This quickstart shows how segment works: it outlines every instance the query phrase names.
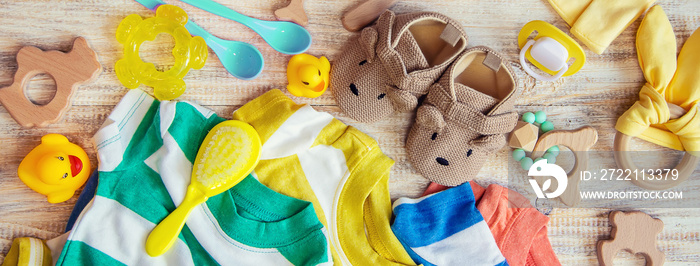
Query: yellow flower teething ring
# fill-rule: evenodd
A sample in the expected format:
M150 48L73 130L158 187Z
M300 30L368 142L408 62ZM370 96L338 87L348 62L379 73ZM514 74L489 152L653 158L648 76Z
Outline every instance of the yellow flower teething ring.
M156 16L145 20L135 13L126 17L119 25L116 32L117 41L124 45L124 57L115 63L115 73L122 84L131 89L137 88L141 83L154 88L154 96L160 100L172 100L183 94L186 87L183 78L191 68L198 69L203 67L208 55L207 45L202 37L192 37L184 26L188 20L187 14L179 7L172 5L161 5L156 12ZM164 72L156 70L155 64L143 62L139 55L139 48L144 41L153 41L159 33L166 33L171 35L175 41L175 45L172 51L175 61L174 65L168 70Z

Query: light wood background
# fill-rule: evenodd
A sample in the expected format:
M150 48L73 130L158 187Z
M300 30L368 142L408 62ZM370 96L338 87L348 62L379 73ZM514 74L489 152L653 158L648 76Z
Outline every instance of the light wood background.
M43 196L32 191L17 178L16 170L24 155L39 143L42 135L49 133L61 133L87 150L94 167L96 156L91 137L127 90L118 81L114 73L114 63L122 56L121 47L114 37L117 24L128 15L134 13L151 17L152 13L135 2L124 0L101 1L45 0L0 0L0 87L9 85L17 68L15 55L22 46L32 45L45 49L68 50L75 37L83 35L97 52L104 70L95 82L79 88L72 101L73 105L59 122L43 128L23 129L12 119L4 108L0 108L0 261L8 250L13 238L27 236L49 239L62 233L77 196L66 202L52 205ZM644 80L638 65L634 43L639 18L613 42L602 56L585 49L589 60L578 74L553 83L536 82L517 69L522 86L522 95L517 101L519 111L545 110L557 128L576 128L583 125L593 125L599 132L599 140L592 150L604 151L612 149L615 121L635 100ZM261 77L251 81L239 80L228 74L212 51L204 69L191 71L185 78L188 88L180 99L192 101L213 109L221 116L230 118L233 110L270 89L279 88L286 92L286 64L290 57L276 52L248 28L176 1L166 1L186 9L192 20L219 37L252 43L262 51L266 64ZM413 0L400 2L391 9L398 13L417 11L437 11L460 21L469 35L469 45L486 45L501 51L517 63L517 33L525 23L536 19L548 21L568 33L568 27L545 0L445 0L437 1ZM376 124L360 124L340 113L330 92L316 99L294 98L297 102L312 104L317 110L328 112L343 121L357 127L377 139L383 151L396 161L390 181L392 199L404 196L415 197L421 194L427 183L411 166L406 157L404 145L406 135L414 117L413 113L397 114ZM556 209L550 213L549 236L555 251L564 265L597 265L595 242L609 237L608 209ZM699 265L700 256L700 209L641 209L666 223L664 230L658 237L658 246L665 254L668 264ZM308 53L317 56L324 55L333 60L347 40L355 35L342 28L340 18L343 13L361 1L309 0L304 4L310 20L308 27L314 42ZM680 47L700 23L700 1L690 0L659 1L670 18ZM274 20L273 11L287 4L287 0L217 0L242 13L261 19ZM507 182L507 166L510 150L504 149L488 161L476 179L483 184ZM161 36L140 50L144 59L167 67L173 63L170 53L173 41L168 37ZM52 96L53 81L45 75L38 75L27 88L27 94L37 102L47 102ZM620 251L615 262L640 265L645 262L642 256ZM656 148L637 141L636 148Z

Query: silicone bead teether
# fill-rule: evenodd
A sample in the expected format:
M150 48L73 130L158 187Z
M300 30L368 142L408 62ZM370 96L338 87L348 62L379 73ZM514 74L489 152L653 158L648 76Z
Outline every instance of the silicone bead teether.
M554 124L549 121L545 121L540 125L540 129L545 133L550 131L554 129Z
M133 89L138 87L141 83L154 88L154 96L160 100L172 100L183 94L186 87L183 78L191 68L198 69L202 68L208 56L207 45L201 36L192 37L184 26L188 20L187 14L179 7L172 5L161 5L156 11L156 16L145 20L136 14L129 15L119 24L116 34L117 41L124 45L124 57L115 63L115 72L121 83L128 88ZM154 64L143 62L139 56L139 48L144 41L153 41L159 33L166 33L172 35L175 43L172 53L175 58L175 64L166 72L157 71Z
M522 169L527 170L531 169L530 168L534 163L534 162L531 158L527 157L524 157L524 158L520 160L520 162Z
M515 149L512 154L513 158L517 161L519 161L524 158L526 157L526 152L522 149Z
M536 115L530 112L526 112L522 117L522 121L532 124L533 123L536 121Z
M535 122L541 124L544 122L545 122L547 117L545 112L543 111L538 111L534 114L535 116Z
M546 159L549 164L554 164L559 153L559 149L558 146L553 146L547 149L545 153L540 157L534 159L527 156L527 152L532 152L538 141L538 133L540 130L545 133L554 129L553 125L550 121L546 121L547 117L545 111L538 111L534 113L528 111L522 115L523 122L519 122L514 129L509 135L507 139L509 146L515 148L512 153L512 156L515 161L520 163L521 167L525 170L528 170L536 162L540 160ZM534 123L540 124L539 131Z

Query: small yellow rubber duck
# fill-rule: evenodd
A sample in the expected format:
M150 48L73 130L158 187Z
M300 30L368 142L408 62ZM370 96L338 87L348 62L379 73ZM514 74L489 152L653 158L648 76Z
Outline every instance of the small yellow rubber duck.
M26 155L20 164L18 170L18 176L25 184L33 190L41 194L46 195L49 203L58 203L63 202L71 198L77 189L81 187L87 180L91 171L89 159L87 155L83 149L77 145L69 142L65 136L58 134L47 134L41 138L41 144L36 147Z
M292 57L288 64L287 72L288 82L287 89L292 94L300 97L315 98L323 94L329 86L329 81L330 63L326 57L322 56L319 58L306 54L299 54Z

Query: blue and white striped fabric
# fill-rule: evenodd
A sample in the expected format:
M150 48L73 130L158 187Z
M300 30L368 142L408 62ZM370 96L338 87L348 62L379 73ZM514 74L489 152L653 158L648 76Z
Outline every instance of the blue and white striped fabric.
M508 265L500 251L489 228L475 204L475 199L470 184L467 182L459 186L417 199L401 198L394 203L393 210L396 217L392 227L394 233L407 250L416 263L426 265Z

